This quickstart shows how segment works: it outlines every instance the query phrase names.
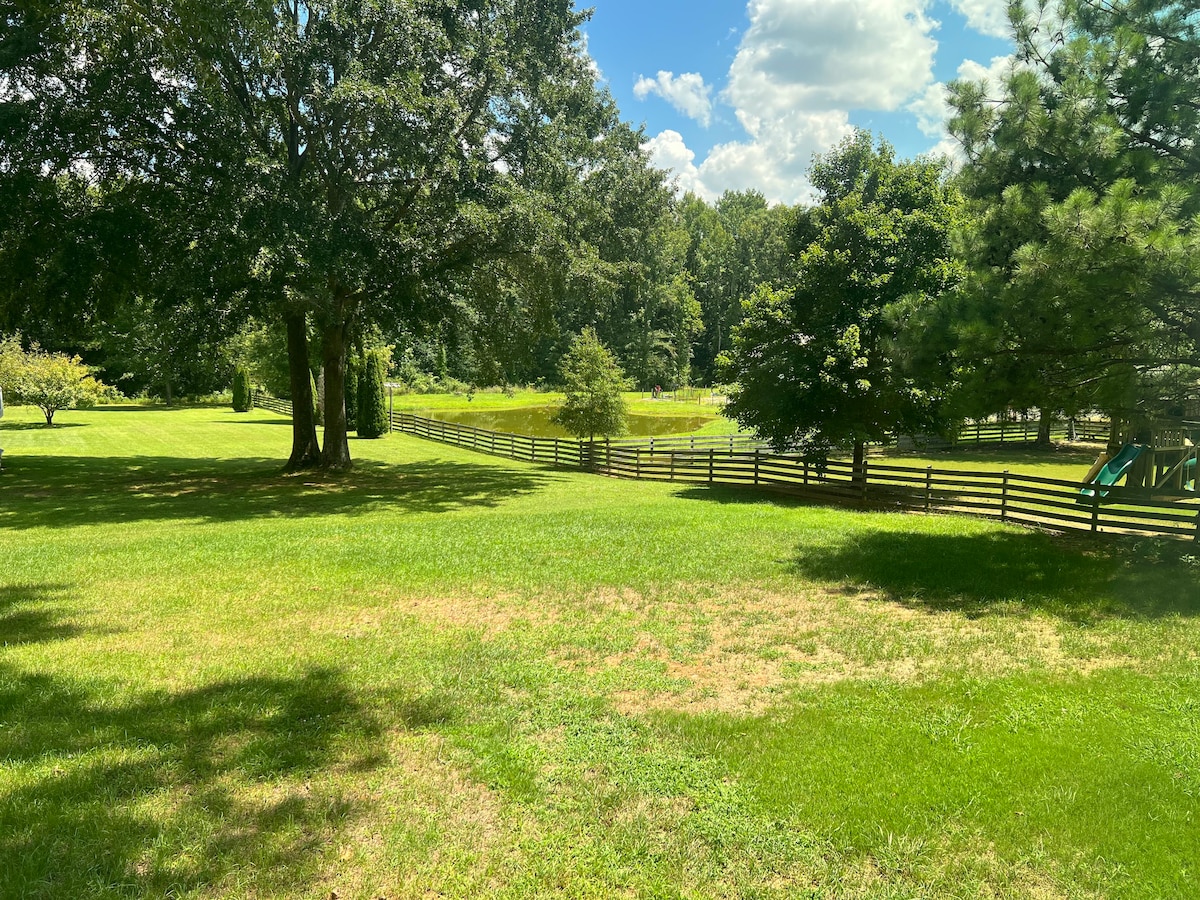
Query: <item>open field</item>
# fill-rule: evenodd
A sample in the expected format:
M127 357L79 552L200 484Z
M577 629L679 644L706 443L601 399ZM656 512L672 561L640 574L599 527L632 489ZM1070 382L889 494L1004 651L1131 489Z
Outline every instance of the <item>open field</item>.
M13 897L686 897L1188 897L1200 876L1200 568L1189 545L1085 543L968 519L845 511L676 484L620 481L491 458L399 436L351 443L359 468L350 476L278 475L291 435L282 416L211 409L69 411L52 431L36 427L34 411L10 408L0 433L0 833L0 897Z

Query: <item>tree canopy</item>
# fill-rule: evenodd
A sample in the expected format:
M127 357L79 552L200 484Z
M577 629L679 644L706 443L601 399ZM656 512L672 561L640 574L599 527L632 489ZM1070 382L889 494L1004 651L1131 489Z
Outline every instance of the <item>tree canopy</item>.
M575 339L562 361L561 370L565 401L551 419L573 434L593 441L596 435L612 436L624 433L627 425L627 409L621 392L627 388L627 381L611 352L604 346L593 329L586 328Z
M1015 12L1016 66L1001 85L958 83L950 92L955 114L949 125L968 155L959 183L973 206L972 228L963 244L972 272L971 289L962 293L960 305L944 309L943 327L954 334L965 381L964 410L977 413L1012 405L1070 412L1098 407L1119 416L1143 413L1194 376L1200 359L1200 243L1195 216L1200 210L1200 162L1195 137L1200 105L1200 39L1194 4L1172 0L1073 0Z
M952 254L951 235L957 216L956 193L946 186L942 164L930 160L896 161L891 147L861 131L813 163L810 176L822 199L798 234L800 238L794 284L780 290L763 285L745 305L743 322L734 330L732 350L723 358L724 376L735 383L726 412L779 448L790 448L822 461L837 447L853 446L860 460L864 444L900 432L915 433L938 425L940 395L935 386L918 384L896 354L896 340L913 308L940 297L957 285L962 273Z

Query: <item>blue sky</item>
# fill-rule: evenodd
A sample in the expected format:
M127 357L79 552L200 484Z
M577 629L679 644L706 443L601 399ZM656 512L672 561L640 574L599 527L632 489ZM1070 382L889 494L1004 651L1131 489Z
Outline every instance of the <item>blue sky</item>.
M942 127L944 83L957 77L996 79L1005 70L1012 47L1004 14L1008 0L639 0L590 0L595 11L585 27L588 49L627 120L644 125L654 163L673 171L680 187L713 199L726 189L758 188L772 201L794 203L810 196L805 174L813 153L826 150L857 125L884 135L904 157L953 149Z

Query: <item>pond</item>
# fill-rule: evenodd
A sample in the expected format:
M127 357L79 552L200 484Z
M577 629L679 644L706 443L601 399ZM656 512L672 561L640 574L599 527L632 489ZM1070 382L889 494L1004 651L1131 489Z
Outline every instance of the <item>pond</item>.
M551 422L550 418L558 407L544 406L491 410L417 410L417 414L431 418L493 431L539 437L569 437L568 432ZM663 416L631 414L628 419L628 436L636 437L691 433L713 420L712 416L691 415L683 416Z

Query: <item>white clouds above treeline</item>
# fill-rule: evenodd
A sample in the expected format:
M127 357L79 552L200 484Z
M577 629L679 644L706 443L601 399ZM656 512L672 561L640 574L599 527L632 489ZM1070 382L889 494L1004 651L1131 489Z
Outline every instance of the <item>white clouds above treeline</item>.
M698 73L685 73L678 76L668 71L659 71L656 78L639 77L634 87L634 92L638 99L644 99L651 94L656 94L667 100L681 113L695 120L705 127L711 125L712 109L711 89Z
M663 131L646 144L656 165L673 170L680 188L711 199L728 189L758 188L772 201L792 203L807 197L810 191L805 175L814 153L825 151L852 131L849 111L912 112L927 135L944 137L945 90L933 77L939 23L928 15L931 0L748 0L749 24L728 73L728 82L717 98L732 108L748 138L716 145L700 162L677 130ZM710 89L699 74L660 72L655 79L640 77L634 89L639 100L655 93L704 126L712 122L713 104ZM949 0L974 29L988 34L1003 33L1005 0ZM972 77L984 67L967 62L959 76Z

